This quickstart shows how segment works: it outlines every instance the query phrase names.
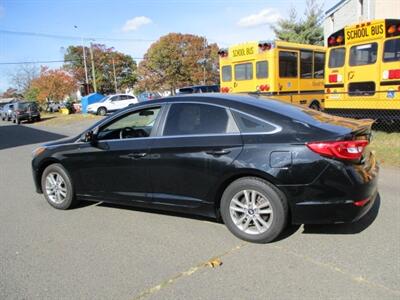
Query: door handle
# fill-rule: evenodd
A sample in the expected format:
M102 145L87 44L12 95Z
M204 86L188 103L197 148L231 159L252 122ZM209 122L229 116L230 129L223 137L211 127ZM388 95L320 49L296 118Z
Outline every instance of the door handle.
M220 156L228 154L232 151L224 149L223 149L219 150L214 150L208 151L205 153L215 156Z
M144 152L140 153L131 153L127 155L128 158L135 159L141 158L146 156L148 154Z

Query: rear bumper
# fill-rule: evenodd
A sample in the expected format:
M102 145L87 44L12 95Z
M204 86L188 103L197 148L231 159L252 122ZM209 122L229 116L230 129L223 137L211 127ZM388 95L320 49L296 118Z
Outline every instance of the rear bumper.
M334 162L328 167L322 173L314 182L308 185L296 186L287 186L283 188L288 196L292 219L293 224L316 224L339 223L347 223L356 221L364 216L373 206L378 194L378 178L379 168L375 161L374 157L371 153L368 166L346 165L339 162Z
M355 200L339 201L331 203L320 201L322 202L305 202L296 204L296 209L295 207L296 214L293 220L293 224L322 224L345 223L355 222L367 214L372 207L377 197L377 190L371 196L361 200L366 200L365 204L361 206L354 205Z

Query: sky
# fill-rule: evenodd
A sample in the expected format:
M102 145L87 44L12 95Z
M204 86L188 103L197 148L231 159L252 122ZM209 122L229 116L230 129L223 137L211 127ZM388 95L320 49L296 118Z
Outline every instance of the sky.
M21 0L0 0L0 93L11 86L10 76L18 66L5 64L10 62L61 61L68 45L82 45L82 38L87 46L91 37L97 43L102 43L119 51L131 55L139 62L150 45L162 36L171 32L189 33L206 37L209 42L217 43L221 47L227 47L233 44L255 40L274 39L270 25L275 24L278 19L287 17L290 8L294 7L301 17L306 5L306 0L169 0ZM324 11L336 4L339 0L318 0L323 6ZM14 32L24 32L51 35L53 38L34 35L23 35ZM60 67L63 63L50 63L49 67Z

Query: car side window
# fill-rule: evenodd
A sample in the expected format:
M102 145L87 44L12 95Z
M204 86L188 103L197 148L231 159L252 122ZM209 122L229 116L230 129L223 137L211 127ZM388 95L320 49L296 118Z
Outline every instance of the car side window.
M171 105L166 121L163 134L164 136L185 135L221 134L239 132L236 124L231 116L225 108L211 105L194 103L177 103Z
M255 117L237 111L233 111L232 113L237 123L241 133L272 133L279 129L279 127L273 124Z
M122 139L129 138L141 138L150 136L154 126L156 120L160 110L160 107L154 107L131 112L109 123L100 129L97 135L98 140Z
M114 96L109 99L112 101L119 101L120 100L120 96Z

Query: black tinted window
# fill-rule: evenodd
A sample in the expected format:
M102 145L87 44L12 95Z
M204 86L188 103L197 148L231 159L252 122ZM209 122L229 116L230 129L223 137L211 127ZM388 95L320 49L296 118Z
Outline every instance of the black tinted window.
M267 122L249 115L235 111L233 111L233 114L237 123L241 133L251 133L270 132L275 131L278 127L275 126Z
M173 104L170 109L165 126L164 132L163 136L184 135L209 134L219 134L233 132L237 132L236 126L232 119L229 116L225 108L202 104L191 104Z
M319 52L314 52L314 78L324 78L325 59L325 53Z
M293 52L284 51L280 51L279 54L279 73L280 77L284 78L287 77L297 77L297 53Z
M313 59L313 55L312 51L301 51L300 54L300 77L303 78L312 78L312 69Z
M390 40L387 40L384 45L384 50L383 61L386 62L400 61L400 38L396 39Z
M338 68L343 66L344 65L345 57L345 48L336 48L330 50L329 61L328 65L330 69L331 68Z
M371 44L367 44L359 45L351 47L350 52L350 66L356 66L372 64L376 62L377 54L377 43L369 43Z
M264 78L268 78L268 62L266 61L260 61L256 63L256 78L260 79Z
M235 80L251 80L253 77L253 72L252 63L246 63L242 64L239 64L235 65Z
M224 82L231 81L232 79L232 70L231 66L223 66L222 69L222 81Z

